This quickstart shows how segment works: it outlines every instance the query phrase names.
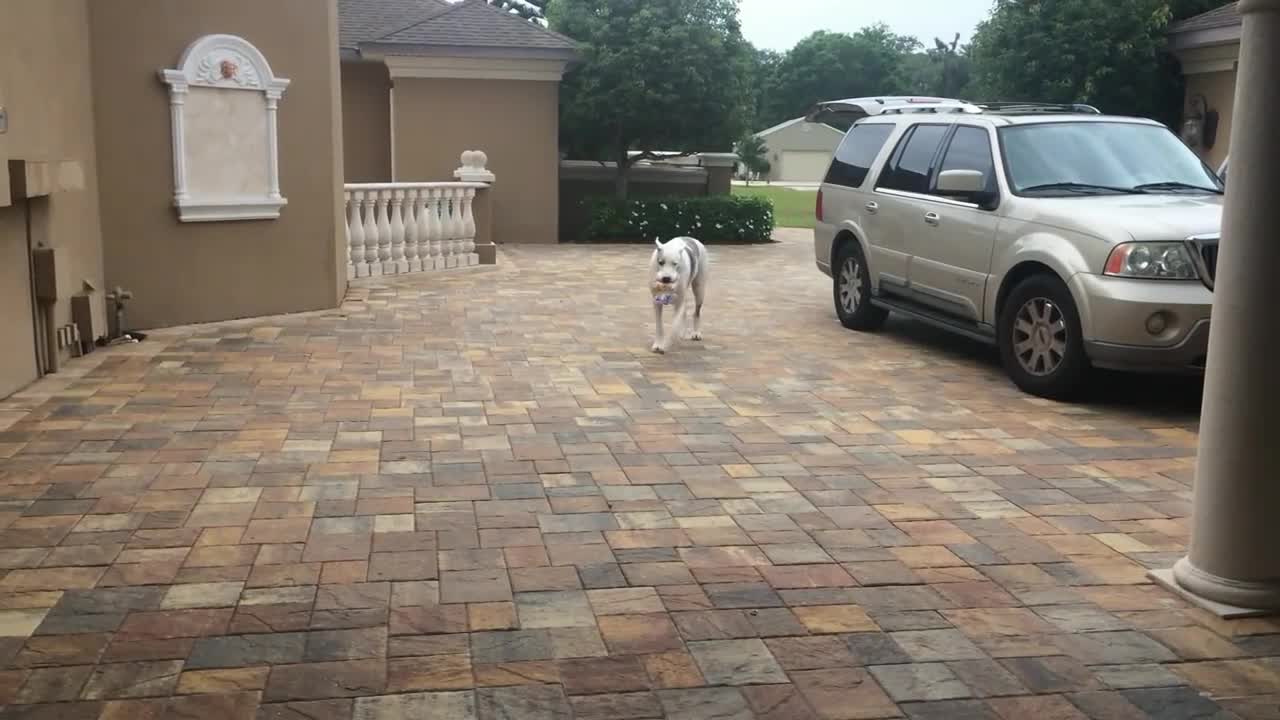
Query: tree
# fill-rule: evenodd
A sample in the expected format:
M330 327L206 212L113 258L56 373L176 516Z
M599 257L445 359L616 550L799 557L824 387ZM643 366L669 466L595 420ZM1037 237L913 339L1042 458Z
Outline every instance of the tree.
M906 78L903 89L906 93L968 99L971 84L971 64L968 47L959 44L960 36L958 32L950 43L935 37L933 47L923 52L914 53L904 58L902 76Z
M776 76L778 68L785 55L776 51L749 46L748 55L747 88L749 117L746 126L757 131L776 123L767 122L770 116L766 113L766 105L776 85Z
M779 63L765 102L763 125L772 125L804 114L818 101L849 97L903 93L911 80L907 75L907 58L920 47L919 41L912 37L895 35L887 26L881 24L865 28L853 34L818 31L800 41Z
M1175 62L1166 50L1169 23L1226 4L1223 0L997 0L991 16L977 28L971 51L976 82L991 99L1090 103L1109 113L1145 116L1175 123L1182 103L1181 79Z
M545 24L545 13L549 0L486 0L489 4L518 15L528 20L541 24Z
M579 42L581 62L567 74L561 89L562 145L574 156L616 162L616 193L621 199L627 196L629 172L635 161L657 157L657 151L693 152L728 150L746 126L748 96L746 82L750 59L739 27L737 0L555 0L548 9L552 28Z
M935 48L927 51L931 62L939 68L939 78L935 93L941 97L952 98L960 97L969 82L970 69L967 54L968 48L960 48L960 33L956 33L952 42L948 44L941 39L935 38Z
M746 172L746 178L748 185L753 174L758 175L766 174L771 170L771 165L767 158L767 147L761 138L753 134L748 134L738 141L735 147L735 151Z

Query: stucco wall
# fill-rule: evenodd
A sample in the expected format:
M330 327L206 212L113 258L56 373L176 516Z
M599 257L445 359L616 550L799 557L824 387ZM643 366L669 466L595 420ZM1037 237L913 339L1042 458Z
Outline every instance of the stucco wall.
M345 182L388 182L392 180L390 125L390 80L386 64L379 62L359 62L343 61L341 65L341 73L345 174Z
M340 207L342 138L336 0L224 0L196 3L167 0L115 0L91 3L93 88L107 282L134 291L128 323L141 328L334 307L345 287L345 228ZM274 73L292 81L278 108L280 187L288 202L277 221L180 223L172 206L173 185L169 101L157 71L175 66L184 50L198 37L212 33L240 34L263 52Z
M1186 79L1188 108L1192 98L1202 94L1208 102L1209 109L1219 111L1219 123L1215 145L1210 149L1199 147L1195 150L1216 171L1228 154L1234 103L1236 71L1230 71L1188 75Z
M525 81L398 78L394 80L395 154L397 181L451 181L462 151L476 149L485 151L497 180L493 189L494 239L497 243L553 243L558 241L558 83L549 81Z
M0 0L0 103L9 113L9 131L0 136L0 172L7 173L8 158L50 162L56 193L30 201L33 241L44 241L57 252L59 296L54 319L60 325L70 322L70 296L81 291L84 279L99 288L93 297L95 331L105 333L104 288L90 80L88 8L86 0ZM26 220L22 200L0 210L0 344L0 398L36 378L27 253Z

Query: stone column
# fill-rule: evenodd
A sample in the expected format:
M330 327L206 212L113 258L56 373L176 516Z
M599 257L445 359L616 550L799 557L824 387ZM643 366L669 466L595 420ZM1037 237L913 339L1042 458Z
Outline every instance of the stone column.
M739 158L735 153L700 153L699 157L701 166L708 172L707 190L706 195L724 195L731 193L731 184L734 171Z
M1230 151L1231 167L1217 272L1194 496L1192 537L1188 556L1175 563L1172 573L1155 573L1155 578L1217 614L1228 617L1280 610L1280 367L1280 335L1274 313L1277 303L1276 274L1280 269L1280 244L1277 240L1274 195L1280 184L1280 91L1280 0L1242 0L1243 32Z
M496 177L487 167L488 157L483 151L464 151L460 157L461 165L454 173L458 181L484 183L487 187L479 187L475 189L472 201L472 214L475 222L474 251L478 258L479 264L486 265L496 264L496 246L492 230L494 205L492 196Z

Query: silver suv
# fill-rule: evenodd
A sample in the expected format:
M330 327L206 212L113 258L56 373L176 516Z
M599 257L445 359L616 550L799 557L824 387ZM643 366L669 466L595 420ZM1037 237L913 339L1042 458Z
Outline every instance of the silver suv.
M819 104L810 119L855 121L834 156L817 198L815 248L817 266L833 279L834 304L841 323L854 330L877 330L892 310L998 346L1004 367L1019 388L1041 396L1064 399L1081 391L1089 368L1202 372L1205 363L1224 185L1167 127L1149 120L1107 116L1086 105L976 104L937 98L860 98Z

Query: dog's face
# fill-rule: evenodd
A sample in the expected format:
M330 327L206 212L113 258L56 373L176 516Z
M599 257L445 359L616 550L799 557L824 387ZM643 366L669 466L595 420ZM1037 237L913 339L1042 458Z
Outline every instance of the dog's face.
M656 248L651 258L652 285L673 289L678 287L681 279L687 272L687 254L680 248L666 248L662 242L655 241Z

